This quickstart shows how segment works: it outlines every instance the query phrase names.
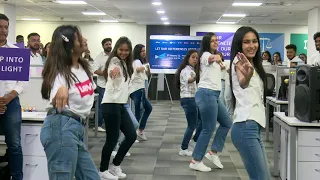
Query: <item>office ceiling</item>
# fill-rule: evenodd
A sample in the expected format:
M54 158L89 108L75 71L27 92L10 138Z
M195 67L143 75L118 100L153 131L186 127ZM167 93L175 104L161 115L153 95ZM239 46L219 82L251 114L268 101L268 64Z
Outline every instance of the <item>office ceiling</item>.
M17 20L24 18L39 18L45 21L95 21L103 19L106 20L117 20L120 22L135 22L139 24L162 24L163 22L160 18L164 16L168 17L170 24L184 25L211 24L217 21L236 21L241 24L274 24L307 25L308 14L308 10L312 9L316 7L320 7L320 0L84 0L89 4L83 5L67 5L59 4L53 0L9 0L1 2L16 6ZM262 2L264 5L257 7L236 7L232 6L232 2ZM240 13L248 15L244 18L232 18L220 17L225 13ZM107 14L103 16L89 16L81 14L84 11L101 11ZM150 3L157 1L163 2L161 6L155 6ZM165 10L165 15L157 14L156 10Z

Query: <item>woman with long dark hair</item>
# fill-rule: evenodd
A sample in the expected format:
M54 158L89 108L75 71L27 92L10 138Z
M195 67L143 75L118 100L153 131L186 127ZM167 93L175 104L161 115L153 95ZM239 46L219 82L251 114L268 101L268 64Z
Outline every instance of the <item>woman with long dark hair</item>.
M206 172L211 170L211 168L206 166L201 162L204 156L212 162L219 168L222 169L223 167L217 154L217 153L222 151L225 141L227 135L232 123L230 116L222 102L219 99L221 88L221 59L220 55L217 55L218 41L217 36L213 33L207 33L203 38L201 43L200 56L200 79L198 85L198 90L195 95L196 104L198 106L202 122L202 130L196 144L193 154L193 159L189 166L192 169ZM213 143L209 152L205 155L206 150L216 125L217 120L220 125L216 133Z
M241 27L236 32L234 36L231 48L230 83L233 95L233 102L235 106L234 115L234 122L231 133L232 142L239 152L249 175L250 179L269 180L269 169L266 155L261 135L261 129L265 127L266 123L264 103L265 101L266 75L262 63L258 33L252 27Z
M137 132L137 136L138 136L140 140L146 141L147 139L145 135L144 129L145 129L147 121L152 111L152 106L146 97L145 86L145 80L147 76L147 71L151 71L147 67L143 66L144 59L146 58L146 53L145 46L141 44L139 44L134 47L133 54L134 61L132 67L133 65L134 72L131 86L130 91L130 96L133 101L134 101L135 113L136 118L140 123L139 128ZM142 102L142 104L144 108L144 112L141 118L141 111L140 106Z
M41 130L40 139L45 151L48 163L48 171L50 180L62 179L67 180L79 179L95 180L100 179L96 167L82 141L84 133L84 126L88 117L89 117L94 100L94 94L95 84L93 80L88 62L81 58L82 53L87 49L87 41L82 35L78 27L67 25L57 27L53 34L50 50L42 73L43 81L41 91L42 97L50 102L47 115Z
M282 60L281 57L280 52L275 52L273 55L273 59L274 65L281 65L282 64Z
M274 64L273 59L272 61L271 53L268 51L264 51L262 54L262 65L270 65Z
M198 121L198 109L196 105L195 99L195 95L197 88L197 84L199 81L199 62L198 58L199 56L197 50L189 50L184 58L183 62L180 65L175 74L175 78L176 86L180 91L180 103L185 112L186 117L188 125L186 130L184 136L179 153L180 156L191 156L193 152L188 150L189 142L196 127Z
M122 179L126 177L126 174L122 173L120 165L129 149L135 141L137 136L134 126L125 107L129 97L129 86L133 72L132 46L131 41L126 37L120 37L117 42L106 63L104 71L106 82L105 94L102 100L102 113L106 128L106 141L102 150L100 169L100 177L103 179L112 179L116 178ZM117 143L119 136L120 129L126 138L121 144L115 157L109 166L109 162L111 154Z

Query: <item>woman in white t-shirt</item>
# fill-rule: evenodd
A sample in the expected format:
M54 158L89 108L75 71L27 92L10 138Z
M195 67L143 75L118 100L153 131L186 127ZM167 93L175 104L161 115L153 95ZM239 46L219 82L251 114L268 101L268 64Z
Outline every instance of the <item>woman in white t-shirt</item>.
M146 97L145 85L145 81L147 77L147 71L151 71L150 70L148 65L147 67L143 65L143 61L146 57L146 53L145 46L141 44L137 44L139 45L136 45L133 51L133 58L135 59L133 63L133 67L134 71L132 80L132 84L130 88L130 97L134 102L135 112L135 116L139 123L140 122L139 128L137 132L137 136L138 136L140 140L146 141L147 139L145 135L144 129L145 129L147 121L152 111L152 106L151 104ZM142 103L144 110L142 117L141 116L141 111L140 107L141 103Z
M188 51L183 61L177 70L175 74L176 87L180 90L180 103L185 113L187 122L187 127L183 139L179 153L180 156L191 156L193 152L188 150L189 143L193 134L193 133L197 126L200 120L198 114L198 109L196 105L195 98L195 94L197 90L197 82L199 82L199 67L200 65L198 59L198 51L193 49Z
M265 111L264 104L265 100L266 78L265 72L262 63L258 33L251 27L240 27L235 33L231 48L231 59L230 80L233 96L233 103L235 104L234 117L234 122L231 133L232 142L239 152L249 176L250 179L269 180L269 167L261 135L261 129L265 127L266 123Z
M100 169L100 173L101 179L112 179L115 177L121 179L125 178L126 174L122 173L120 165L129 149L135 141L137 136L134 126L126 109L125 104L127 103L129 96L129 86L133 72L132 61L133 63L132 54L132 45L130 40L126 37L120 37L117 42L106 63L104 73L105 73L106 83L105 93L102 102L102 115L105 122L106 130L106 141L102 150ZM125 139L121 144L114 159L109 166L109 162L111 154L117 143L119 136L119 129L125 135Z
M49 100L48 113L41 130L40 139L46 154L48 166L49 179L53 180L57 179L72 180L76 177L76 179L82 179L95 180L100 179L98 172L89 154L82 141L84 133L84 126L89 115L94 101L94 93L95 85L90 71L90 67L87 61L81 58L81 54L87 49L87 41L82 35L77 27L69 25L64 25L59 27L54 31L49 53L42 73L43 77L43 82L41 92L44 99Z
M189 166L192 169L206 172L212 169L203 164L202 160L204 156L212 162L219 168L222 169L223 167L217 154L217 153L222 151L225 141L227 135L232 123L230 116L222 102L218 99L221 91L221 58L219 55L215 55L218 47L218 40L217 36L213 33L207 33L203 38L201 43L200 56L200 79L198 85L198 89L195 95L196 104L198 106L202 122L202 130L196 144L193 154L192 153L193 158ZM206 155L205 155L207 147L216 126L217 120L220 125L216 133L214 140L210 149Z

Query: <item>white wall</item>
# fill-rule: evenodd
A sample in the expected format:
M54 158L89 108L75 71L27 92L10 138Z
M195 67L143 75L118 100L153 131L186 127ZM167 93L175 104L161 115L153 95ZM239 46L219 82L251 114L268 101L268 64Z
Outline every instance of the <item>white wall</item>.
M27 35L33 32L37 32L41 37L41 42L45 45L46 43L51 41L54 30L59 26L63 24L70 24L79 26L84 37L88 39L88 46L91 53L92 58L94 58L103 50L101 45L101 41L105 38L110 37L113 41L113 46L118 38L122 36L127 36L132 42L133 46L139 43L146 44L146 25L138 25L135 23L96 23L74 22L41 22L21 21L17 21L16 26L16 35L22 34L25 38L25 43L27 43Z
M290 44L290 34L294 33L297 34L308 34L308 26L299 26L279 25L249 25L252 27L259 33L284 33L285 35L285 40L284 44L285 46L289 44ZM191 36L195 36L197 31L198 32L235 32L237 29L241 27L241 25L219 25L213 24L215 25L197 25L191 26L190 30L190 34ZM286 52L285 47L284 48L284 52Z

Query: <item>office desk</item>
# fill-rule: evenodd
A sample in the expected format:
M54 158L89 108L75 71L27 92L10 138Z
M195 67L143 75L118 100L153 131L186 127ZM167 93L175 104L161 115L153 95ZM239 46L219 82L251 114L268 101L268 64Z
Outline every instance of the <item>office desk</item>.
M23 180L33 180L38 179L45 180L49 180L48 173L47 161L44 149L40 140L40 134L43 123L46 117L47 112L22 112L21 140L21 143L23 155L23 169L24 175ZM88 148L88 123L86 123L84 134L84 143L86 148Z
M267 96L266 99L266 141L269 141L269 134L270 128L269 130L270 116L269 118L270 111L270 109L271 111L270 106L272 106L274 110L274 112L280 112L281 110L281 105L288 105L288 101L277 100L276 98L271 96Z
M300 121L294 117L287 117L284 112L274 112L274 121L273 125L274 129L273 135L274 141L274 176L278 176L281 173L282 179L295 180L320 180L320 123L308 123ZM280 157L283 159L284 167L281 168L282 172L279 173L279 146L281 143L281 153L284 152L284 154L289 153L284 157ZM285 130L281 132L288 135L288 142L282 140L280 144L280 130Z

